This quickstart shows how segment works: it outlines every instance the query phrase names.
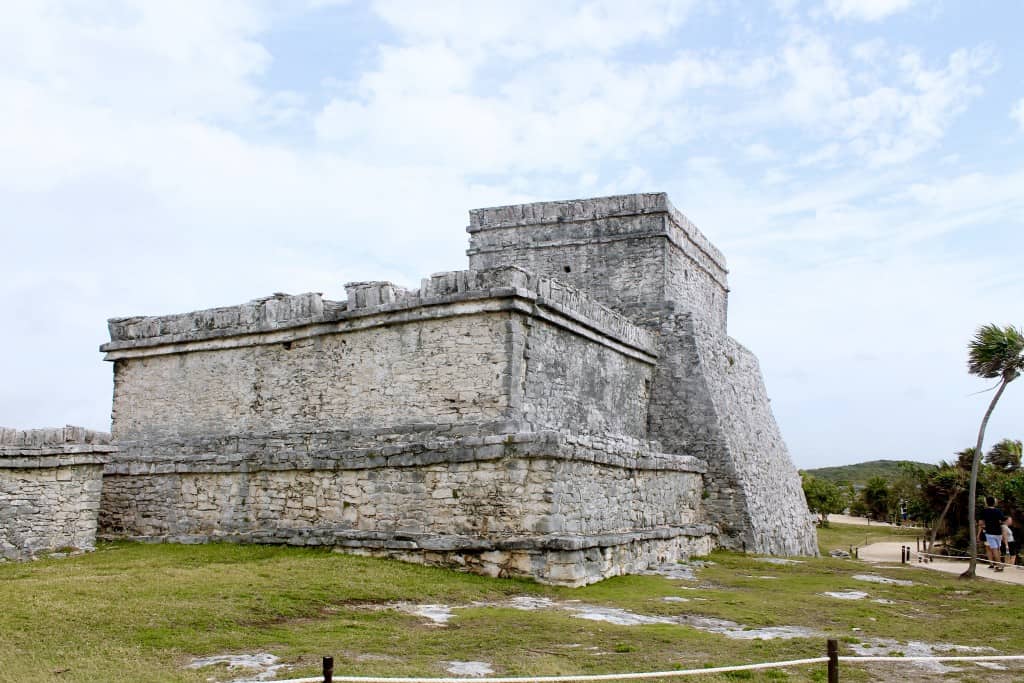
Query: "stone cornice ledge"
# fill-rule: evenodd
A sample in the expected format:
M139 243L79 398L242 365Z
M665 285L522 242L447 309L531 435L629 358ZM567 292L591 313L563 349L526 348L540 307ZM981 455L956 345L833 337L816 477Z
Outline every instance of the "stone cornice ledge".
M89 465L105 465L109 460L109 454L117 451L115 447L104 451L91 452L87 451L79 453L54 451L26 452L14 454L0 452L0 469L40 469Z
M536 315L638 359L653 363L657 356L657 341L652 333L573 288L555 280L536 277L518 268L509 267L484 271L458 271L435 275L425 280L420 290L409 292L386 282L354 283L349 286L349 301L343 305L310 305L307 299L315 294L288 297L303 304L290 307L280 303L283 310L315 311L315 315L287 315L280 320L265 316L251 322L235 324L227 309L214 309L175 316L116 319L110 320L111 341L100 346L107 360L287 342L328 334L342 333L379 326L501 311L518 311L527 315ZM215 325L217 317L229 321L222 326Z
M170 542L199 543L219 541L250 543L326 546L334 546L349 549L403 550L441 552L460 551L577 551L590 548L618 546L634 542L715 535L720 532L716 526L708 524L693 524L681 527L659 527L593 535L548 534L483 537L358 530L346 528L318 527L286 528L209 534L199 534L148 536L130 536L130 540L145 542Z
M301 470L308 471L329 471L394 467L419 467L457 462L474 462L509 458L570 460L626 469L704 473L708 470L703 461L691 455L662 453L629 444L551 431L540 431L445 439L363 448L307 445L305 451L296 448L285 448L272 452L202 452L210 447L209 441L197 440L195 454L180 454L189 450L187 441L175 440L170 455L144 455L146 451L160 450L160 442L122 442L120 454L113 455L104 472L110 475L144 475L186 473L222 473ZM309 443L302 434L291 435L296 443ZM281 435L267 436L280 442Z

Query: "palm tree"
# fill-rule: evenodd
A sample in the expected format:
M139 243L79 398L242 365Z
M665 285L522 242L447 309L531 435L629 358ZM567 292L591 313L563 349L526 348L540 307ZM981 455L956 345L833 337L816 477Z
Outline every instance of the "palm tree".
M1022 455L1022 451L1024 451L1024 444L1021 440L1004 439L994 445L985 458L985 462L995 467L1000 471L1006 473L1010 473L1019 469L1021 465Z
M933 525L930 540L926 548L926 552L933 552L938 533L942 526L946 517L956 500L964 490L969 466L964 467L962 462L965 456L973 458L974 448L968 448L958 453L959 461L955 466L944 461L940 462L936 471L931 474L929 481L931 486L945 495L946 502L938 518Z
M968 500L970 544L970 567L960 576L967 578L974 578L977 561L976 496L978 472L986 426L995 406L1008 384L1019 377L1024 370L1024 333L1012 326L1001 327L990 323L978 329L969 345L968 369L970 373L986 379L999 379L996 391L985 413L980 426L971 469Z

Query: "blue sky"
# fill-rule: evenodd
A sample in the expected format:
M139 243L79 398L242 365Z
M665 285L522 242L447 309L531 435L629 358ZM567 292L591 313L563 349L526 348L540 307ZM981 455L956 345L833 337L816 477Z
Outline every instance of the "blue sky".
M277 291L316 291L342 299L344 282L385 278L410 287L432 272L465 268L467 209L496 204L661 190L725 252L731 270L730 333L759 355L775 413L797 466L810 467L884 457L937 461L973 443L989 385L965 373L966 344L978 324L1024 324L1024 47L1019 39L1024 5L912 0L537 2L29 2L6 5L0 33L0 198L4 261L0 300L7 323L0 339L0 425L23 427L75 424L108 429L112 370L97 351L109 316L176 312L241 302ZM1011 384L990 425L988 444L1003 437L1024 438L1024 388Z

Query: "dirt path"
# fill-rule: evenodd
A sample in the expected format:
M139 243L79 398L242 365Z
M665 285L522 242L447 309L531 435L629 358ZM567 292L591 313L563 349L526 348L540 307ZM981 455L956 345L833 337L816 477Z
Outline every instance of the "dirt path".
M830 523L860 526L867 526L881 528L905 528L903 529L922 528L912 525L905 525L901 527L897 527L892 524L885 522L873 521L863 517L858 517L840 514L831 514L827 517Z
M858 548L858 559L874 563L884 563L897 566L900 562L901 548L908 542L890 541L871 544ZM978 577L1007 583L1024 585L1024 571L1020 567L1006 568L1001 573L988 568L986 564L979 562L976 571ZM912 551L911 557L912 562L905 566L932 570L959 575L967 568L967 561L943 560L936 559L932 562L925 563L917 561L918 556L911 545Z

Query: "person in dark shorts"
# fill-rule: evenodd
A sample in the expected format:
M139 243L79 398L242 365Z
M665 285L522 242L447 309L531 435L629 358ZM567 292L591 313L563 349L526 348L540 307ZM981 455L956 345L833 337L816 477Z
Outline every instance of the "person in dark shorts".
M1003 569L999 562L1002 543L1002 522L1007 518L1001 509L995 508L996 502L995 497L990 496L986 498L986 507L982 510L980 518L977 523L977 532L979 536L984 535L986 553L990 563L989 567L997 571L1002 571Z

